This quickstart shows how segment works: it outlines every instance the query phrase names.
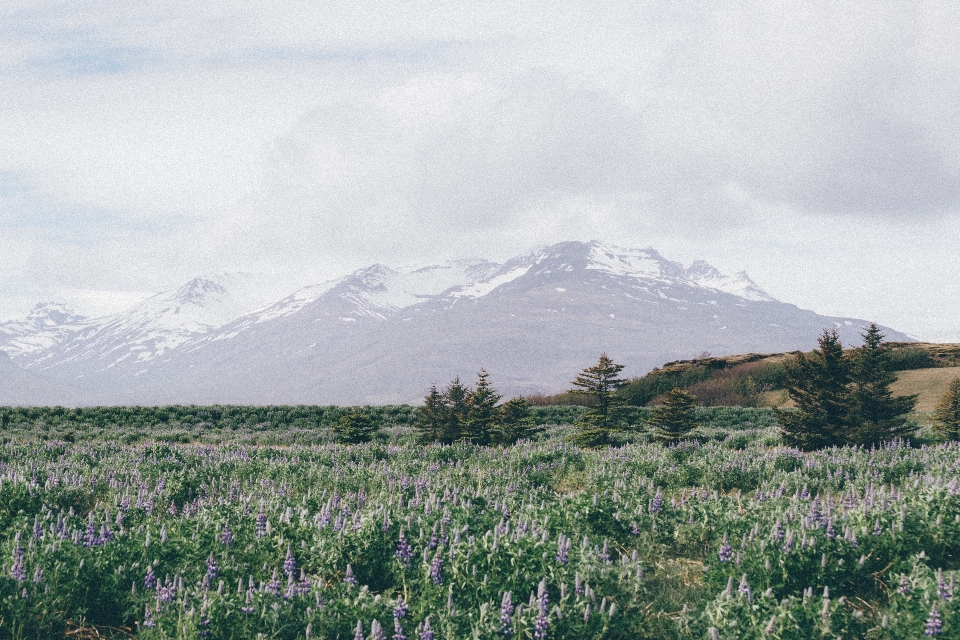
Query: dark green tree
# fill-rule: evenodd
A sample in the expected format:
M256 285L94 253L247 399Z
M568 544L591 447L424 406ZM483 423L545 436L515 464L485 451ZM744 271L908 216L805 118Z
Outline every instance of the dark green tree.
M896 376L890 369L890 353L882 344L884 335L876 324L871 324L862 335L863 345L851 353L850 372L851 385L849 391L848 426L848 443L867 446L876 445L880 443L910 436L917 428L915 424L908 422L905 416L914 409L918 395L894 396L889 386L896 381Z
M600 357L597 365L583 370L572 383L576 388L572 392L585 395L592 400L591 411L584 415L583 419L574 425L577 430L570 440L576 444L591 447L608 444L615 427L616 410L620 407L622 402L615 391L627 382L619 378L619 373L623 370L624 365L614 363L604 351Z
M414 424L414 428L418 441L422 443L440 442L445 435L448 419L448 408L446 398L439 391L434 383L425 399L423 406L417 409Z
M460 439L482 445L489 444L492 430L496 424L499 416L497 404L502 397L492 386L488 380L489 374L482 368L478 375L478 381L473 391L468 391L464 401L464 410L460 428Z
M461 383L458 375L446 388L443 394L446 405L446 420L440 441L445 444L450 444L461 438L468 411L468 403L471 393L469 389Z
M497 423L493 430L492 439L493 444L510 445L520 440L529 438L541 431L542 427L537 427L534 420L530 415L529 403L522 396L510 400L499 407L499 413Z
M787 369L786 389L796 406L793 410L775 410L785 443L803 450L810 450L847 444L849 410L849 391L847 386L850 381L849 367L836 330L826 329L818 339L819 348L809 356L798 352L794 361Z
M379 423L368 413L361 410L355 410L341 416L337 422L332 427L338 442L348 444L356 444L370 441L379 429Z
M695 397L675 386L671 391L667 392L663 404L654 410L649 422L654 429L654 438L658 441L668 444L680 441L690 433L697 425L695 414Z
M946 393L942 397L934 414L937 421L935 428L942 437L947 440L960 440L960 376L951 382Z

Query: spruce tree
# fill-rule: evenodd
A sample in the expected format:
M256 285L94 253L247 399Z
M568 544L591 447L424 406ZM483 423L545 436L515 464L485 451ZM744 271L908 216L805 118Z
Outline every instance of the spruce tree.
M529 403L522 396L512 399L500 406L498 420L493 432L492 440L494 444L511 445L522 439L528 439L543 429L534 425L535 421L530 415Z
M697 425L695 414L695 397L676 387L667 393L663 404L655 409L649 422L654 428L654 438L658 441L668 444L677 442L689 434Z
M960 440L960 376L951 382L947 391L941 399L934 414L937 421L935 428L942 437L947 440Z
M849 407L849 392L847 386L850 380L849 368L836 330L826 329L818 339L819 348L809 356L798 352L794 363L787 367L787 378L786 389L797 407L793 410L775 410L785 442L804 451L847 444Z
M893 396L889 386L896 381L896 376L890 369L889 351L882 346L883 334L876 324L871 324L862 335L864 344L854 351L851 357L850 376L851 382L848 415L848 443L868 446L910 436L916 429L915 425L907 421L905 415L913 410L918 396Z
M417 409L414 427L419 442L426 443L439 442L443 438L448 420L447 416L448 410L446 399L439 391L434 383L425 399L423 406Z
M474 389L468 393L464 402L465 409L460 429L460 439L484 446L490 442L491 431L497 421L498 415L497 404L502 397L491 385L488 379L489 374L482 368L478 375L478 381Z
M578 431L571 438L572 442L581 446L601 446L608 443L613 430L616 411L621 402L615 391L627 382L618 377L624 366L613 362L605 352L601 353L597 366L585 368L572 383L576 388L571 392L585 395L592 399L593 404L590 412L574 425Z
M361 410L355 410L341 416L332 428L338 442L346 444L356 444L370 441L379 429L377 422L369 413Z
M468 410L468 403L471 391L461 383L458 375L447 387L443 394L446 405L446 420L439 441L444 444L450 444L461 438L463 434L463 429Z

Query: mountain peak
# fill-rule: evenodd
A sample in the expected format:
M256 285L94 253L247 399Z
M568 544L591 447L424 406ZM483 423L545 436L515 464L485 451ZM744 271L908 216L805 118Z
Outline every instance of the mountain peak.
M27 322L38 328L42 327L57 326L67 324L74 324L86 320L86 317L76 313L65 304L60 302L49 301L39 303L31 310L27 317Z

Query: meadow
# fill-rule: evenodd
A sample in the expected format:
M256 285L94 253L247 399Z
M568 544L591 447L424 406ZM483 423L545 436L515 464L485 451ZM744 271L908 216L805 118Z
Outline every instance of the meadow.
M444 638L916 638L926 635L960 639L960 603L953 602L960 547L960 443L895 442L875 450L845 448L803 453L781 446L772 410L702 407L692 439L670 447L650 443L642 431L626 432L617 446L587 451L564 441L580 407L541 407L537 420L550 425L537 439L506 448L415 444L405 411L380 408L384 429L375 443L335 445L327 421L269 422L205 419L117 425L6 409L0 463L0 636L14 638L92 637L437 640Z

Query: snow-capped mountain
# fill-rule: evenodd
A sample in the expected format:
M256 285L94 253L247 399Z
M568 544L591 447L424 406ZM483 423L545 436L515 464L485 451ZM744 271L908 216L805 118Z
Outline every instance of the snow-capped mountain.
M628 365L627 374L638 375L661 363L708 351L716 355L754 351L781 351L812 348L823 326L836 326L845 344L858 344L861 320L825 317L773 299L742 273L728 277L701 260L687 267L663 257L653 249L624 249L599 243L565 242L497 264L480 260L396 269L377 264L332 281L303 288L276 301L252 294L249 279L197 278L175 291L158 295L121 314L82 322L66 339L40 351L16 354L15 361L28 370L68 384L83 384L86 403L362 403L418 401L432 382L443 384L457 374L467 378L482 367L491 372L501 391L509 394L562 390L581 368L593 363L602 350ZM906 340L906 335L887 329L887 339Z
M10 356L18 356L40 352L62 342L67 336L85 325L87 318L74 312L62 303L52 302L44 302L36 305L25 319L0 322L0 348Z

